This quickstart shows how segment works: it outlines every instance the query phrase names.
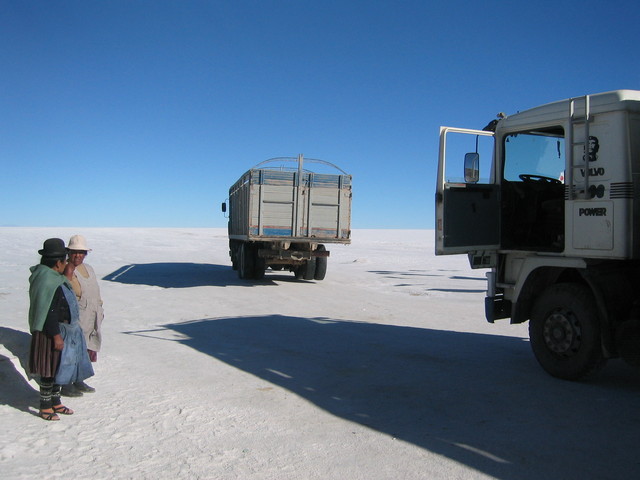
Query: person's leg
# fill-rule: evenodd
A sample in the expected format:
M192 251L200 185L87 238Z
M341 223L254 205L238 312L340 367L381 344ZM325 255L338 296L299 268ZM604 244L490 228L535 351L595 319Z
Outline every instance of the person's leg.
M82 393L91 393L95 392L95 388L87 384L83 381L73 382L73 387L78 391ZM87 349L89 359L92 363L97 361L97 352L89 349Z
M59 420L58 415L54 412L52 400L53 386L54 379L50 376L45 378L41 378L40 385L40 407L39 416L45 420L50 421L55 421Z
M60 398L61 386L62 385L54 384L52 390L51 400L53 412L61 414L68 415L74 414L73 410L63 405Z

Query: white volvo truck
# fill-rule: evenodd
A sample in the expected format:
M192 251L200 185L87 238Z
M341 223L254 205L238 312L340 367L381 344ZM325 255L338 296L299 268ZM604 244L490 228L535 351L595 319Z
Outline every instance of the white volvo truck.
M632 365L640 366L640 91L620 90L557 101L508 116L501 114L482 130L441 127L436 199L436 255L468 253L471 268L489 269L485 312L488 322L509 317L512 324L529 321L530 342L534 354L543 369L555 377L572 380L580 379L602 367L608 358L621 357Z

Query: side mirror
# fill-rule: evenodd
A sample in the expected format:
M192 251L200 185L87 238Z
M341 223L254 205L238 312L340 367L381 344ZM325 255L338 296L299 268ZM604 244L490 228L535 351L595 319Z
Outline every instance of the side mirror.
M479 180L479 162L480 158L479 154L475 152L466 153L464 159L464 177L466 183L477 183Z
M226 202L223 202L221 206L222 212L225 213L226 213L227 209Z

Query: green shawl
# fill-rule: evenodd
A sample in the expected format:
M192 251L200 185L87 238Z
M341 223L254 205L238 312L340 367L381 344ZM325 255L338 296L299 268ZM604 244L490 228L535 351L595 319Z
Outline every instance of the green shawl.
M35 331L42 331L50 307L55 293L56 289L67 281L64 276L49 267L40 264L30 268L31 274L29 280L30 285L29 292L30 301L29 316L29 326L32 333Z

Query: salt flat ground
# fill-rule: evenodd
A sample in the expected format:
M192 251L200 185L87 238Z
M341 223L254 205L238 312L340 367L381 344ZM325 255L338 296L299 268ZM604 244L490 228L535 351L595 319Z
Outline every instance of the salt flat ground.
M296 281L289 272L268 272L263 281L240 281L230 267L225 229L130 229L0 228L0 476L4 479L32 478L365 479L627 479L640 477L637 448L640 437L640 374L619 361L611 361L598 377L587 383L563 382L547 376L538 366L529 348L527 325L489 324L483 318L484 270L469 270L465 256L434 257L432 231L355 230L351 246L333 245L325 281ZM98 392L65 401L77 413L52 424L36 417L38 398L35 384L24 375L24 361L28 348L28 268L39 261L37 252L45 238L56 236L66 240L75 233L84 234L93 250L87 258L98 274L105 304L104 345L91 380Z

